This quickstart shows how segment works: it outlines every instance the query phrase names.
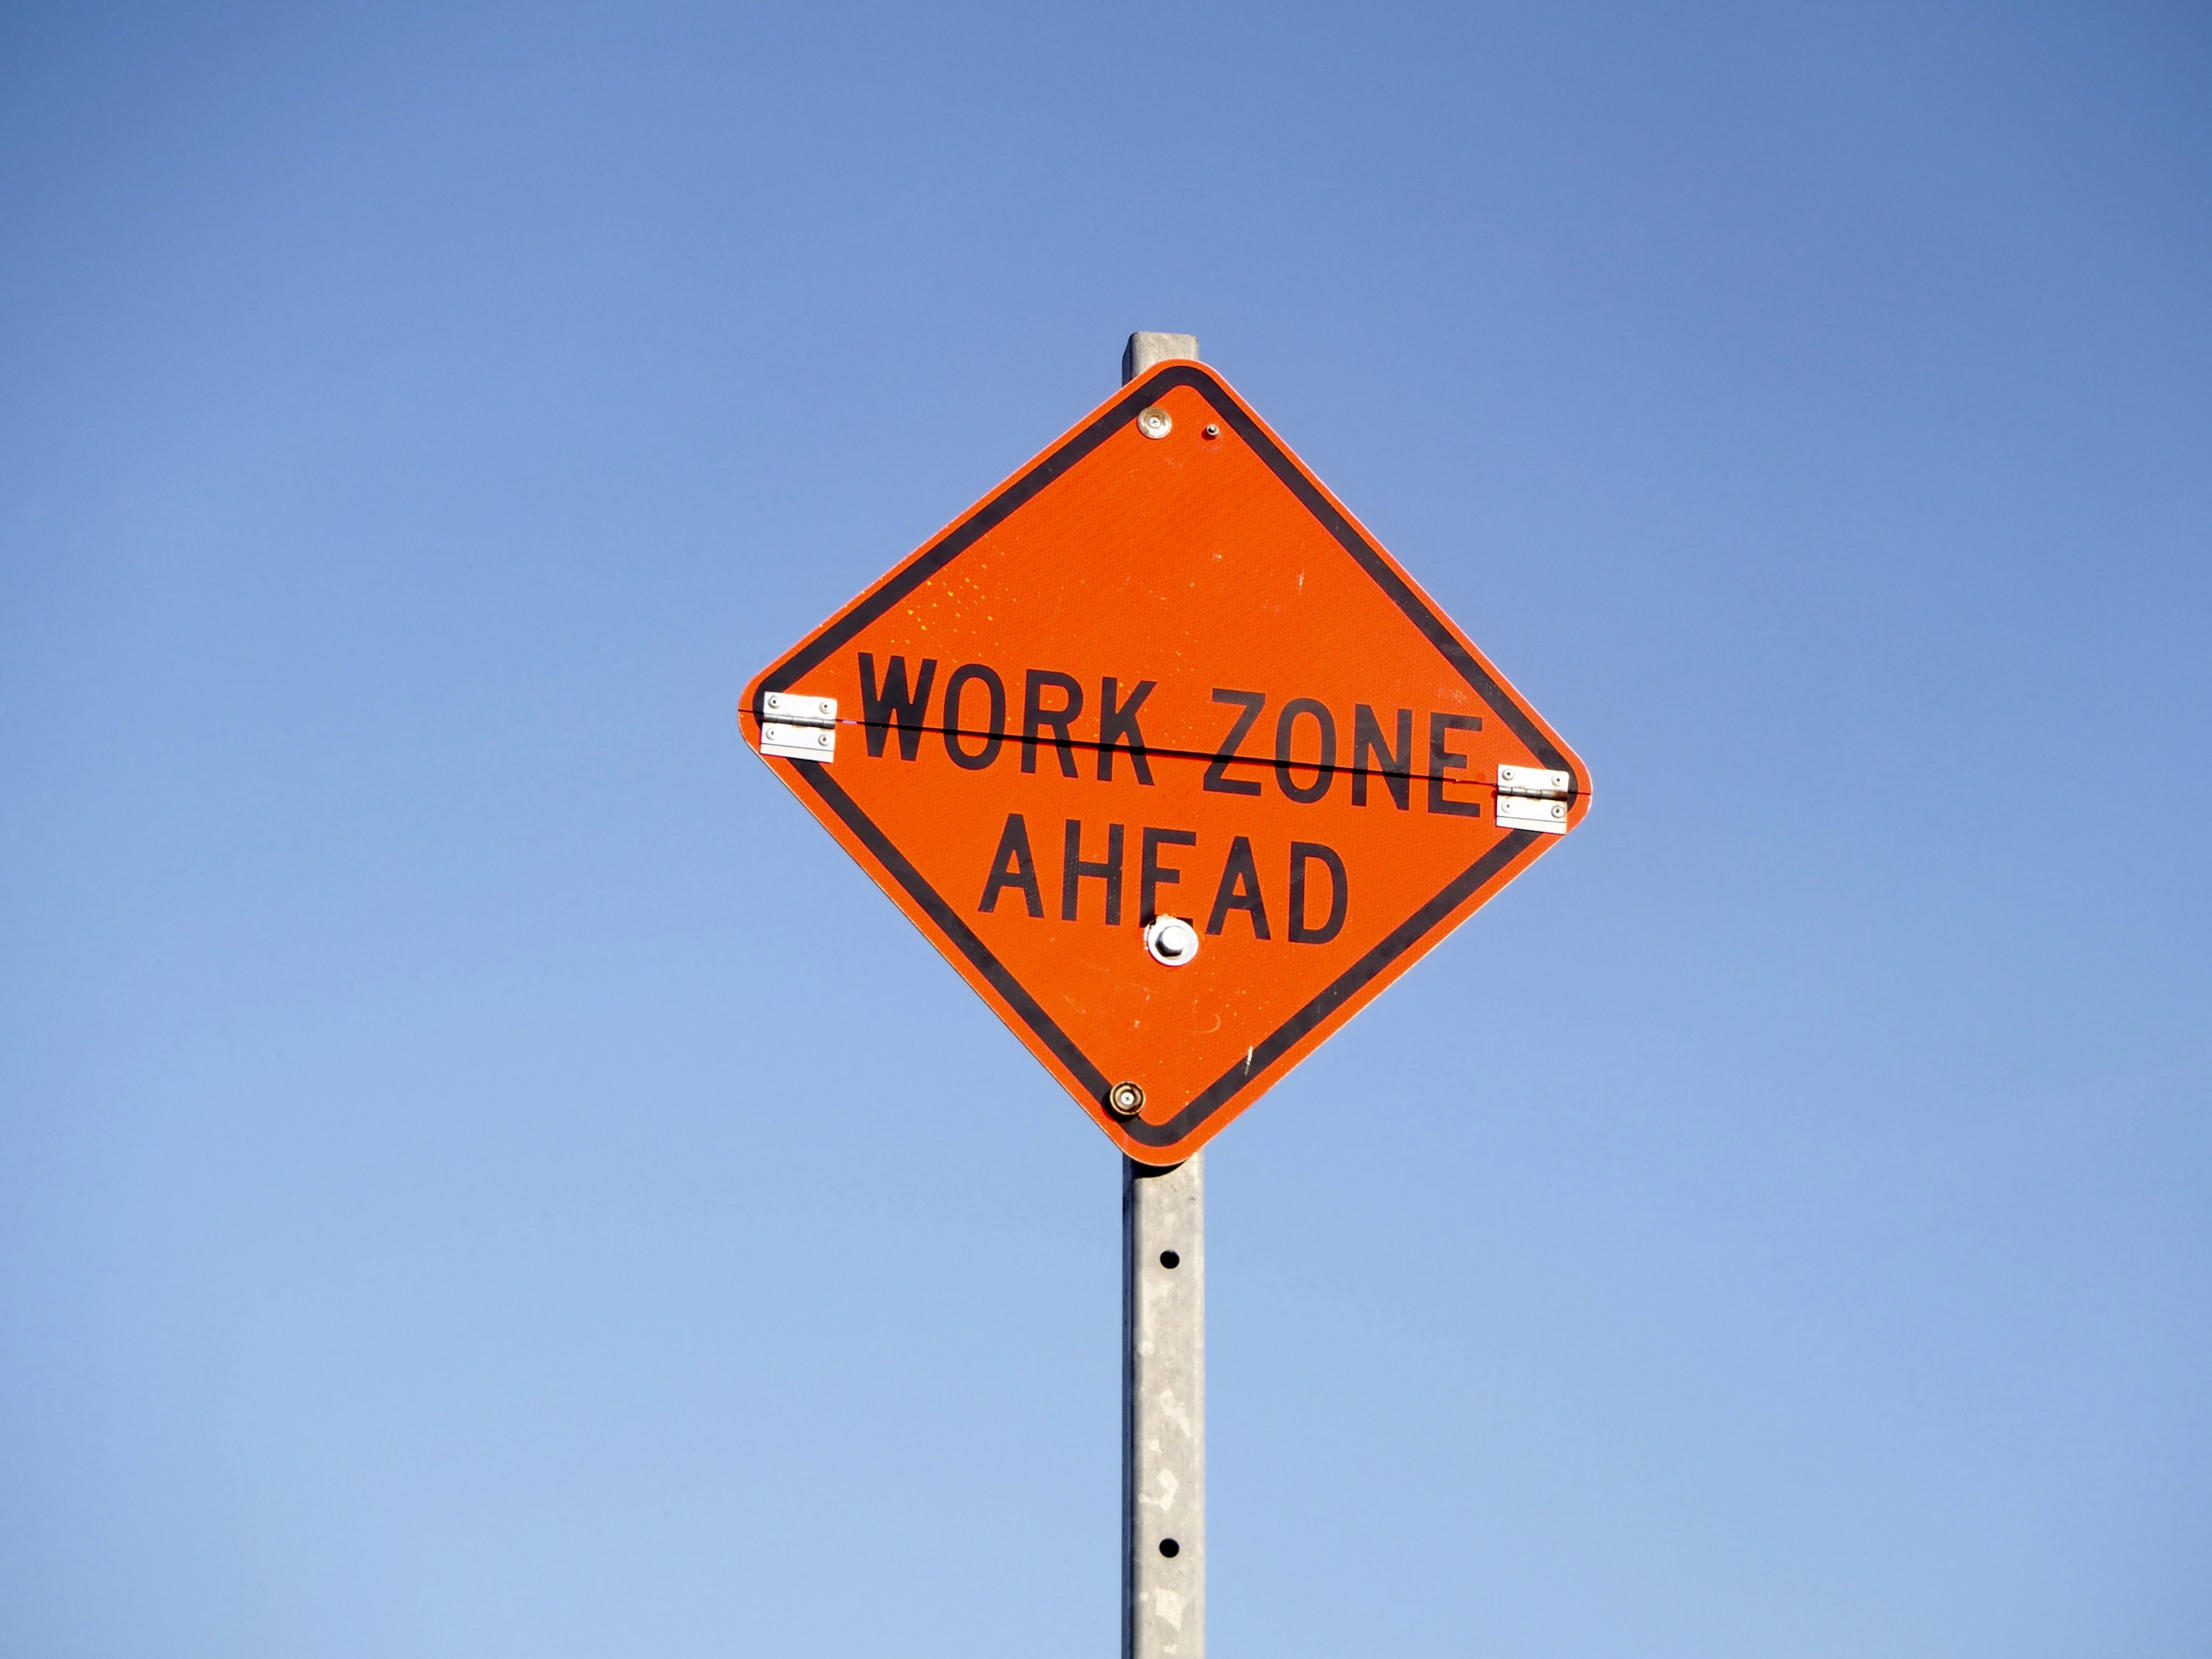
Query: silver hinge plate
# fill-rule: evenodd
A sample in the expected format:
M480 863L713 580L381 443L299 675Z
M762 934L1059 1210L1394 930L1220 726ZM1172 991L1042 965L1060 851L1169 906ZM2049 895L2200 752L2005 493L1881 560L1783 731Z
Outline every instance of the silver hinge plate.
M1572 781L1566 771L1502 763L1498 767L1495 821L1503 828L1534 830L1540 833L1564 834L1567 830L1565 795Z
M1500 828L1537 830L1543 833L1561 834L1566 833L1566 804L1560 800L1500 793L1496 797L1495 818Z
M1570 775L1565 771L1500 763L1498 769L1497 787L1501 793L1564 796L1568 791L1571 782Z
M835 760L837 699L787 690L764 694L760 749L764 755L827 763Z
M763 697L764 718L793 724L834 724L837 717L837 700L833 697L825 697L787 690L766 693Z

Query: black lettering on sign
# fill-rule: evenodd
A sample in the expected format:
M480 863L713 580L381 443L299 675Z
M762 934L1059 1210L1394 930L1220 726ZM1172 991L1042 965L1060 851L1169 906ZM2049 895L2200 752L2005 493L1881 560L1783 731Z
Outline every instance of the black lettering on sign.
M1103 879L1105 884L1105 921L1109 927L1121 925L1124 830L1121 824L1108 825L1105 861L1085 862L1080 856L1082 823L1078 819L1066 820L1061 904L1061 920L1071 922L1078 920L1079 880L1086 877Z
M1051 727L1062 775L1070 779L1078 775L1069 726L1082 711L1085 698L1080 686L1073 677L1053 671L1030 669L1026 674L1022 734L1020 769L1026 774L1036 771L1037 734L1042 728ZM1066 700L1059 708L1048 709L1043 706L1042 693L1048 687L1062 691Z
M1467 757L1446 748L1446 733L1449 731L1480 731L1482 720L1477 716L1437 712L1430 714L1427 792L1427 811L1431 813L1474 817L1481 816L1479 801L1451 801L1445 799L1443 773L1446 768L1463 769L1468 765Z
M1023 815L1014 812L1008 817L994 855L979 909L985 914L994 914L1000 893L1007 887L1018 888L1024 895L1028 915L1041 920L1044 914L1032 853Z
M938 664L936 659L925 659L909 695L907 663L903 656L892 656L878 691L875 658L865 651L859 655L862 687L863 712L868 754L872 757L881 757L892 726L896 726L901 758L908 762L916 759L927 716L927 707Z
M1217 704L1241 705L1244 710L1230 730L1203 776L1201 787L1206 792L1257 796L1262 790L1257 780L1231 780L1226 776L1226 764L1234 757L1266 702L1266 694L1214 688L1211 700Z
M1408 810L1413 757L1413 710L1403 708L1396 711L1396 744L1395 748L1386 744L1374 710L1364 703L1356 705L1352 765L1351 800L1355 806L1364 806L1367 803L1370 757L1378 762L1377 769L1398 810Z
M1161 866L1158 860L1160 847L1194 847L1198 839L1194 831L1146 827L1142 830L1139 921L1146 926L1158 918L1157 891L1161 885L1179 884L1182 870Z
M1332 940L1341 931L1348 904L1348 884L1343 860L1333 848L1316 843L1292 842L1290 848L1289 921L1288 938L1291 942L1321 944ZM1318 861L1329 872L1331 893L1328 918L1316 927L1308 922L1306 873L1308 864Z
M945 745L949 757L960 768L969 770L987 769L996 759L1005 741L1007 702L1005 685L996 672L984 664L970 663L955 671L947 683L942 714ZM990 714L983 747L971 754L961 745L963 694L970 684L981 683L987 689Z
M1208 935L1220 935L1231 910L1242 910L1249 915L1255 939L1265 941L1271 937L1249 838L1235 836L1224 866L1206 927Z
M1310 804L1318 801L1327 794L1334 777L1336 756L1336 732L1333 716L1324 704L1310 698L1295 698L1285 705L1279 717L1275 738L1275 776L1283 794L1297 802ZM1320 735L1320 755L1316 779L1308 786L1294 784L1291 774L1295 723L1302 714L1316 720Z
M1111 676L1103 678L1097 777L1100 781L1111 781L1116 744L1127 744L1139 783L1150 787L1152 783L1144 738L1137 724L1138 711L1156 686L1153 681L1142 681L1136 686L1127 704L1116 707L1118 680Z

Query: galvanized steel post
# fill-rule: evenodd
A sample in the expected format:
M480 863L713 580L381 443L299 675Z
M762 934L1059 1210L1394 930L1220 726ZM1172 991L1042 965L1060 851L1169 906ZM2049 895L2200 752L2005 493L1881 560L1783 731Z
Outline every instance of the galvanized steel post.
M1124 1158L1123 1652L1126 1659L1202 1659L1205 1650L1205 1435L1203 1152L1170 1169L1154 1169Z
M1205 1401L1203 1152L1173 1168L1152 1168L1123 1158L1124 1310L1122 1651L1125 1659L1203 1659L1205 1650ZM1121 362L1125 384L1163 360L1198 358L1194 336L1140 332L1131 335Z

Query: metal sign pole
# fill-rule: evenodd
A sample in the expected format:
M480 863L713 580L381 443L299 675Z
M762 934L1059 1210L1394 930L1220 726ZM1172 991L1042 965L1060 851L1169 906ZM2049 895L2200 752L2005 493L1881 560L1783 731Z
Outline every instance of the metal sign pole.
M1124 1301L1122 1652L1125 1659L1203 1659L1205 1650L1205 1407L1203 1152L1174 1167L1158 1169L1123 1158ZM1193 336L1141 332L1131 335L1121 363L1125 384L1165 359L1197 359L1198 342Z
M1124 1305L1123 1445L1123 1659L1204 1659L1205 1638L1204 1152L1164 1170L1123 1158Z

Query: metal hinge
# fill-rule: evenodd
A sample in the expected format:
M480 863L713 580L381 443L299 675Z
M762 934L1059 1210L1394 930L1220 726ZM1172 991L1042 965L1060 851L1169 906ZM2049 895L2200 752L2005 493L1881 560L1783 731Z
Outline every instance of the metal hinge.
M764 755L827 763L834 761L837 699L787 691L764 693L760 749Z
M1565 834L1567 829L1565 797L1571 785L1571 775L1565 771L1500 763L1498 769L1495 820L1503 828L1534 830L1551 834Z

